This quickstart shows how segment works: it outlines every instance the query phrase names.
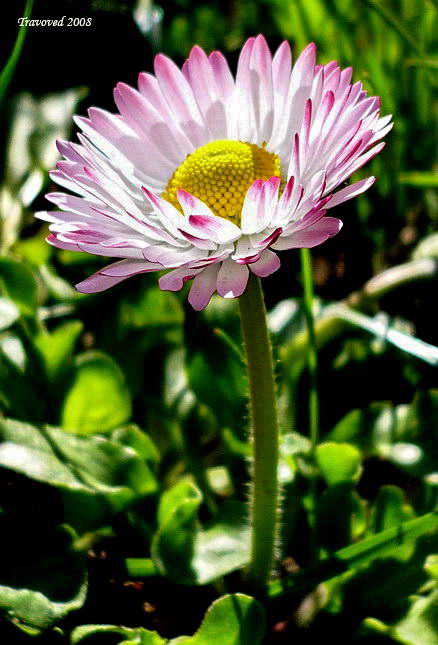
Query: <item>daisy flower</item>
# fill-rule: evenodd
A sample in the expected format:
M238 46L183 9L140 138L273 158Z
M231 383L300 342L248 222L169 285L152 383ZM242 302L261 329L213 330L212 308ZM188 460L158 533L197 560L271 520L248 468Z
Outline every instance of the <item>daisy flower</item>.
M75 286L84 293L101 292L136 274L167 270L158 280L161 290L179 291L185 282L193 279L188 300L197 311L206 307L215 291L224 298L237 298L245 291L250 271L261 278L272 274L281 266L277 251L316 246L337 233L343 225L339 219L326 215L327 210L366 191L376 180L373 176L337 190L353 173L383 149L384 143L376 143L391 129L390 116L380 117L379 97L369 97L359 81L351 85L351 68L341 70L335 61L317 66L315 44L310 44L292 65L290 46L284 41L273 57L263 36L248 39L240 54L235 79L223 55L217 50L208 55L196 45L181 70L162 53L155 57L154 74L140 73L137 90L121 82L114 90L117 115L95 107L88 110L88 118L77 117L79 143L57 142L62 157L50 177L73 194L52 192L46 198L62 210L38 213L39 218L50 222L49 242L60 248L120 259Z

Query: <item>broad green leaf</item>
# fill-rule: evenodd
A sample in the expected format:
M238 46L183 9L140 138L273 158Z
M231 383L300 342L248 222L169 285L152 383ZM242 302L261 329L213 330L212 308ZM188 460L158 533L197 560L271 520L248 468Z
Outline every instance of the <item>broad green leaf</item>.
M34 315L38 302L38 288L36 280L31 270L21 262L14 260L11 258L2 257L0 260L0 291L15 303L22 314L26 316L30 316Z
M83 322L72 320L59 325L56 329L51 332L43 332L36 337L35 343L43 358L48 376L51 381L56 381L71 361L75 344L83 328Z
M199 629L193 636L180 637L172 640L168 645L259 645L264 637L266 622L264 608L256 599L243 594L237 593L224 596L213 602L209 608Z
M91 522L96 525L111 512L117 512L133 501L156 491L157 484L154 476L144 461L133 449L101 437L79 437L55 428L42 429L14 420L0 419L0 465L31 478L54 486L62 492L67 515L71 523Z
M134 424L114 430L111 434L111 439L122 445L133 448L140 457L141 457L151 470L155 470L160 460L160 455L158 450L154 443L147 433L143 431Z
M144 628L130 628L111 625L83 625L74 629L71 635L71 645L76 645L79 643L90 643L90 645L99 645L100 642L107 643L106 639L100 637L106 634L123 637L123 639L117 640L118 645L122 645L129 643L133 645L163 645L168 642L167 639L162 638L157 632L148 630ZM115 645L116 641L112 641Z
M104 433L127 422L131 415L131 398L122 371L111 357L98 351L89 351L77 357L72 384L66 395L62 405L61 424L64 429L80 434Z
M202 501L202 495L198 488L188 479L181 481L163 493L160 498L157 514L158 526L163 527L175 512L175 509L181 508L185 510L179 512L179 517L182 521L183 517L187 519L195 517L197 511Z
M0 331L8 328L18 319L20 314L19 310L13 301L8 298L0 297Z
M361 473L361 454L355 447L347 443L340 443L328 442L317 445L316 452L316 458L319 469L327 484L330 486L347 482L353 482L357 481Z
M246 564L249 558L249 534L246 508L242 503L228 501L224 503L220 512L205 528L200 525L197 512L202 500L199 490L192 483L182 481L163 495L158 511L159 529L154 537L152 545L152 559L162 574L181 584L206 584Z
M28 627L39 629L47 628L73 610L81 607L84 603L87 589L87 580L83 554L76 553L72 549L73 534L65 528L58 528L56 532L48 535L35 553L35 539L30 548L23 535L9 535L10 526L3 527L2 536L3 553L0 580L0 607L10 619L24 623Z
M207 611L200 627L193 636L183 636L168 640L156 633L143 628L129 628L110 625L84 625L75 629L71 637L71 645L76 645L80 643L88 643L92 645L107 642L98 638L106 634L123 637L123 641L113 641L119 645L124 645L130 643L134 645L190 645L259 645L264 637L266 620L263 606L252 597L237 593L224 596L213 602Z

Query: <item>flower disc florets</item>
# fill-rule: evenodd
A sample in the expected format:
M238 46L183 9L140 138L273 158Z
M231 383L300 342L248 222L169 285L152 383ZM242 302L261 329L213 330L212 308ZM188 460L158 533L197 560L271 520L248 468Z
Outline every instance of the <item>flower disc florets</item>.
M90 293L104 290L135 274L167 270L159 279L160 289L176 291L191 280L189 301L195 309L204 309L215 292L226 298L238 297L245 291L250 271L261 278L274 273L281 266L277 251L319 245L339 231L342 225L338 218L327 216L327 210L366 191L374 182L373 176L345 186L346 180L384 147L380 140L391 128L390 117L381 118L379 97L369 97L360 82L351 83L352 68L341 70L335 61L322 65L316 64L316 47L311 43L292 65L290 46L284 41L273 57L263 36L248 39L241 51L235 78L221 52L207 53L195 46L181 70L162 53L155 58L154 74L139 74L138 91L120 82L114 92L118 115L96 108L89 109L88 118L77 117L79 143L57 142L63 158L51 174L53 180L74 194L51 193L46 197L61 209L36 215L50 223L49 242L60 248L119 258L76 286L79 291Z
M239 226L244 199L249 188L257 180L267 180L273 176L280 176L280 160L278 156L254 144L230 140L222 140L209 143L201 147L189 156L177 169L166 187L162 197L177 208L181 210L177 195L179 189L185 190L204 202L212 211L216 215L231 221Z

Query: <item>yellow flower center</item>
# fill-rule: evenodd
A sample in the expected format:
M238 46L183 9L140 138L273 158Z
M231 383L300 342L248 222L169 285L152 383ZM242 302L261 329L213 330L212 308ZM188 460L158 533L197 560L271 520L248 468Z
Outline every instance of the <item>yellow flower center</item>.
M177 190L183 189L201 200L210 207L214 214L229 220L240 226L241 212L246 192L255 180L260 179L266 180L273 176L281 176L279 157L254 144L228 140L219 140L204 145L188 156L175 172L168 183L162 197L180 210L182 210L177 198Z

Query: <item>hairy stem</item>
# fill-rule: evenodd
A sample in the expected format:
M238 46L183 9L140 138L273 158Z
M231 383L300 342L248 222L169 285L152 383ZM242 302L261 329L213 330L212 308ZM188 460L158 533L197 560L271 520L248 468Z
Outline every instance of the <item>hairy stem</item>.
M277 518L278 484L277 472L279 452L279 439L275 383L271 345L267 327L265 306L260 280L251 273L245 294L239 298L241 320L247 363L253 455L252 470L251 513L251 527L252 531L251 554L248 576L249 582L254 592L264 593L274 561L274 552L277 533Z

